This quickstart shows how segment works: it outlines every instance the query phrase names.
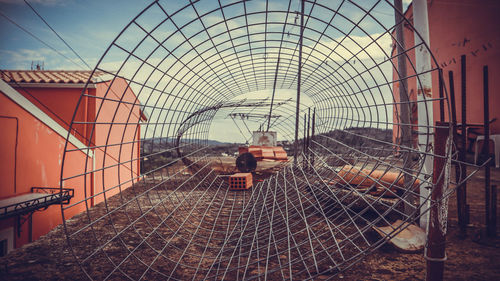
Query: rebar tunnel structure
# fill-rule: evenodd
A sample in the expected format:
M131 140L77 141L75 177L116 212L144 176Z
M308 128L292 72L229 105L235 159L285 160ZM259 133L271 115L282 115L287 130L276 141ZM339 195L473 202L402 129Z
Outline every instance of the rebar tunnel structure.
M434 154L433 137L435 128L450 130L447 126L436 127L432 120L432 111L441 103L448 106L445 92L440 99L428 89L427 78L440 79L437 63L432 56L429 68L417 68L416 52L431 52L411 23L391 1L306 0L202 1L154 1L129 22L107 49L95 68L91 79L100 79L105 95L96 95L89 86L84 89L73 118L71 131L83 132L85 148L66 145L61 176L62 187L75 187L75 198L70 205L61 206L68 243L84 274L92 280L262 280L332 278L378 248L409 224L400 224L384 237L372 235L378 228L391 225L398 220L417 223L437 201L430 197L438 179L445 179L450 165L426 166L437 159L450 160L450 149L441 155ZM276 131L289 156L289 161L278 163L266 177L255 175L253 186L247 190L229 190L227 171L214 168L219 164L210 139L227 137L227 142L243 141L230 136L250 135L252 130ZM236 128L230 118L237 122L240 117L250 124ZM86 152L84 160L75 157Z

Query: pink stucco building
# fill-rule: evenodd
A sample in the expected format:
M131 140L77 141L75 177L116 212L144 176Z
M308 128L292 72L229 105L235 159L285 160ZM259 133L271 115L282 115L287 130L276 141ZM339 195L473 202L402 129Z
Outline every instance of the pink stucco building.
M500 75L500 6L497 1L487 1L465 0L460 1L428 0L428 5L430 48L443 72L445 87L449 90L448 72L453 71L454 81L457 120L459 124L462 120L461 79L461 57L465 54L466 62L466 124L482 124L484 108L483 103L483 66L488 66L489 76L489 88L490 120L497 118L490 126L490 134L500 134L500 111L496 109L500 104L500 79L495 78ZM404 24L404 37L406 46L414 46L414 34L410 25ZM417 87L415 78L409 78L408 83L408 92L411 100L416 100ZM438 71L433 71L432 98L439 98ZM411 23L413 20L413 10L411 4L405 12L405 16ZM439 120L440 116L439 104L437 101L434 105L434 120ZM393 90L396 103L399 102L399 83L395 83ZM408 53L410 60L415 63L415 53L411 49ZM408 76L414 75L415 73L408 62L407 66ZM445 105L445 121L449 121L449 110ZM394 129L394 141L399 142L398 130ZM416 108L412 108L414 124L416 124ZM398 110L394 109L394 120L397 120ZM393 56L397 50L394 46ZM433 69L438 67L432 63ZM393 77L397 77L396 70Z
M64 150L70 124L74 113L76 122L72 127L66 154L63 178L71 177L64 182L64 188L72 189L73 196L69 202L71 207L65 211L70 217L103 200L103 186L119 186L106 192L107 198L132 185L140 173L140 122L146 118L140 109L140 105L134 93L123 79L106 80L106 76L101 74L93 75L89 85L85 87L91 73L87 71L37 71L0 71L0 126L2 130L0 152L0 236L5 251L18 247L45 234L63 221L59 204L50 205L47 209L40 209L34 212L30 219L30 212L17 215L12 214L13 208L1 208L9 204L38 196L46 191L32 190L34 186L60 188L61 172ZM115 126L111 131L107 122L127 122L128 126ZM102 147L110 143L126 143L118 147L109 146L106 151ZM119 107L114 99L127 102L127 108ZM75 113L75 109L80 99L82 104ZM15 207L20 211L28 205L24 205ZM28 203L34 206L39 201ZM84 181L92 183L85 186ZM105 177L106 173L114 176ZM115 176L120 171L120 177Z

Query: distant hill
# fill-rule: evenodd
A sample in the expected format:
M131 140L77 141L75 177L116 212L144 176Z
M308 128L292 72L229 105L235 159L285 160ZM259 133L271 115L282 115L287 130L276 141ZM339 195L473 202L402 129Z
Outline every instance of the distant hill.
M169 138L163 137L159 138L146 138L141 140L144 144L148 143L152 144L167 143L173 143L177 140L175 138L167 137ZM225 145L231 145L235 143L226 142L222 142L215 140L210 140L190 139L182 138L181 141L184 142L202 142L202 143L206 141L207 144L212 146Z

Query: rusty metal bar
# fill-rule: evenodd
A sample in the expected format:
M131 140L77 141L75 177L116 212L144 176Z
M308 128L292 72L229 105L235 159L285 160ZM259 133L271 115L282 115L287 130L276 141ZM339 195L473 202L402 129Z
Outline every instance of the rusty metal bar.
M316 108L313 108L312 122L311 135L311 139L312 143L314 143L315 127L315 122ZM314 152L311 156L311 165L314 169L314 157L315 159Z
M267 124L267 130L265 131L269 131L271 122L271 118L272 114L274 99L275 99L276 85L278 75L280 58L278 55L278 57L275 74L273 88L271 100L270 107L269 116Z
M462 134L460 140L461 146L462 148L459 153L459 159L462 163L466 161L467 145L467 115L466 106L467 102L466 95L466 56L462 54L461 59L461 104ZM464 229L464 232L461 234L467 235L465 230L466 226L469 222L469 207L467 203L467 185L465 181L460 187L461 191L460 192L462 207L462 211L463 225L460 227ZM466 177L467 172L467 168L465 164L460 164L460 170L461 178Z
M443 72L441 68L438 70L439 82L439 95L440 101L439 99L440 117L440 121L443 122L445 121L444 101L444 89Z
M437 126L441 125L444 127L436 127L435 132L435 145L434 150L435 154L434 161L433 186L431 196L432 205L430 212L427 234L427 243L424 255L427 261L426 266L426 281L443 280L444 262L446 259L445 247L446 235L446 223L447 217L442 215L441 209L447 208L447 200L443 200L443 195L449 181L445 177L444 168L446 164L446 153L447 139L449 134L449 130L446 125L440 122L436 122Z
M492 185L491 188L490 207L491 205L490 218L490 224L489 233L488 233L490 237L496 237L497 225L497 185Z
M310 107L308 108L307 119L307 129L306 146L306 154L307 158L309 158L310 140L310 124L311 114Z
M306 133L307 127L307 113L304 113L304 120L303 137L303 153L305 153L307 148L307 131Z
M460 236L465 238L466 234L466 228L465 203L462 185L457 187L457 196L456 194L457 202L457 213L458 223L460 230ZM450 93L451 115L452 121L451 121L453 133L453 138L455 143L458 142L457 124L456 109L455 94L454 85L453 72L449 70L449 87ZM461 174L461 164L455 164L455 176L457 182L462 182L465 177L466 176Z
M484 159L488 159L490 156L489 141L490 137L489 110L489 91L488 70L488 66L483 66L483 96L484 106L483 110L484 114L484 140L482 152L485 157ZM491 200L492 196L491 187L491 168L489 162L485 167L485 181L484 179L485 187L485 218L487 233L488 236L495 236L495 232L492 226L492 209Z

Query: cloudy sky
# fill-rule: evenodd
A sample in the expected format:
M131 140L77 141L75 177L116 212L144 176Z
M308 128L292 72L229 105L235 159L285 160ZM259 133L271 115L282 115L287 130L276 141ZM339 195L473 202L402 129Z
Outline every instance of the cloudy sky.
M27 0L66 41L87 61L89 65L94 66L99 56L103 53L105 49L129 21L151 2L150 0L45 0ZM82 64L72 53L37 16L23 0L0 0L0 12L5 15L0 17L0 69L30 69L32 61L44 61L46 69L80 69L85 67L77 65ZM7 17L75 61L77 64L67 60L20 29L4 17ZM379 11L381 17L392 12ZM405 8L411 0L404 0Z
M121 1L116 0L26 0L85 61L91 68L95 67L98 61L110 44L124 27L143 9L152 2L148 0ZM40 19L24 0L0 0L0 69L30 69L32 62L43 62L45 69L83 70L88 69ZM360 32L353 32L349 38L342 41L342 46L335 47L335 41L324 39L315 48L315 54L318 60L331 61L341 61L343 56L349 56L374 40ZM389 35L383 33L384 28L377 27L374 20L365 20L359 25L373 37L377 37L377 43L385 50L390 50L391 39ZM394 14L382 0L373 10L372 14L386 27L390 27L394 22ZM342 12L355 22L365 15L357 9L351 9L352 5L344 5ZM110 52L106 57L110 62L105 61L100 65L114 71L120 64ZM372 45L367 49L376 60L383 60L386 55L379 47ZM211 133L211 138L226 140L232 137L234 141L242 141L244 137L234 138L234 132L226 135ZM165 6L173 12L186 1L172 1L164 1ZM202 1L201 7L208 10L213 3L217 7L217 1ZM131 61L128 66L131 71L122 73L126 77L138 68ZM369 68L370 63L365 52L356 55L358 60L366 60ZM281 98L293 97L293 91L281 91ZM381 71L387 76L391 75L390 65L386 64ZM215 17L205 17L206 24L221 21ZM372 0L362 1L369 8L379 2ZM260 91L258 97L270 96L271 90ZM255 7L264 6L266 2L258 0L252 3ZM232 120L220 122L219 128L228 127ZM287 5L289 1L273 1L274 5ZM298 10L298 1L293 0L291 10ZM355 68L345 70L346 73L359 71ZM236 36L244 30L235 30L232 36ZM195 54L192 51L186 57L186 61ZM404 9L411 1L404 0ZM306 105L311 104L309 99L304 98ZM236 19L232 24L236 25L241 24ZM252 124L251 130L255 129L258 124ZM330 49L336 49L336 53L331 53ZM377 79L383 75L375 73ZM339 26L349 23L338 22ZM312 43L304 41L305 46ZM33 37L43 40L45 44ZM270 56L268 60L277 59ZM212 132L225 131L217 129ZM202 27L194 25L194 29ZM121 37L126 39L127 33ZM309 54L306 47L304 53ZM176 19L180 23L183 19ZM152 78L150 82L157 82ZM287 54L283 51L282 56Z
M91 66L95 66L97 60L121 29L151 1L145 0L124 1L114 0L90 0L86 1L68 0L27 0L36 10ZM0 0L0 11L4 16L0 17L0 37L0 69L30 69L32 61L44 61L46 69L86 69L83 64L57 37L38 17L23 0ZM69 61L22 30L4 17L7 17L47 43L75 62Z

